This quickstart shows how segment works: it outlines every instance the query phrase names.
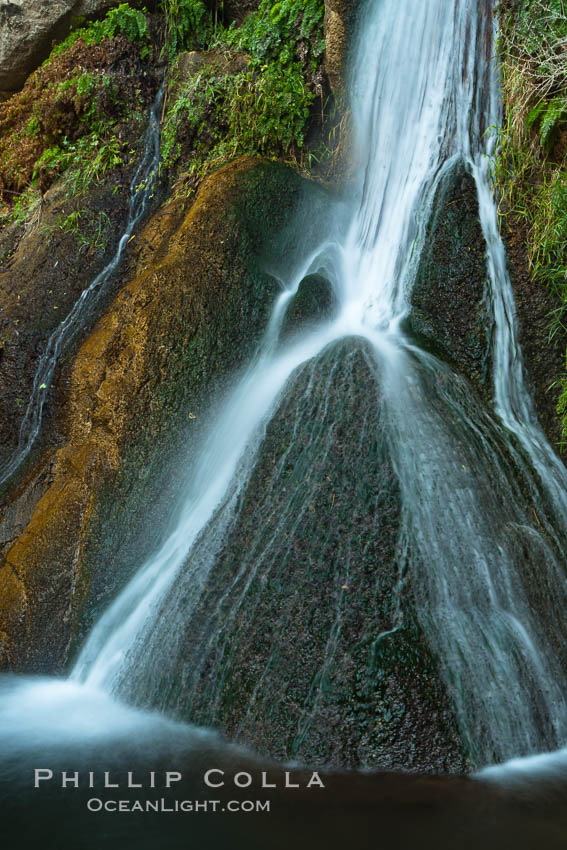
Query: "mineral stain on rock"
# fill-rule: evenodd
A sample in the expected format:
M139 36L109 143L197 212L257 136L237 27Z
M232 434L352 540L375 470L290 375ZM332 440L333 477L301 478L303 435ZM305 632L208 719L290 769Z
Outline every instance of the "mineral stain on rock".
M67 401L61 415L61 447L48 452L11 497L5 509L5 561L0 570L1 630L5 635L5 658L12 669L54 672L62 668L87 599L90 616L106 604L147 548L147 526L159 525L169 504L171 471L168 461L182 444L191 443L191 431L215 389L249 358L263 331L279 285L263 271L256 258L264 240L274 236L300 196L304 181L285 167L246 157L220 170L208 179L188 213L176 202L153 216L140 236L138 267L83 343L69 369ZM32 514L23 529L20 524L33 504ZM157 444L170 448L156 453Z

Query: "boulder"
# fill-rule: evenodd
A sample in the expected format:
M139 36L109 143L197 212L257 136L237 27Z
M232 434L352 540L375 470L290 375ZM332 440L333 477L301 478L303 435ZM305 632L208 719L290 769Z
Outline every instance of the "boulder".
M275 279L263 272L256 259L264 241L272 241L292 212L305 182L287 167L245 158L216 171L204 184L189 211L179 199L154 215L137 238L137 260L123 287L62 373L56 393L58 438L52 434L41 457L8 499L2 512L5 557L0 569L0 658L10 670L55 672L63 669L71 641L79 637L139 564L171 509L175 486L183 485L179 473L180 452L188 457L216 388L249 359L267 322L270 308L280 289Z
M196 724L219 728L228 736L272 758L324 765L444 772L464 770L466 760L445 686L414 609L411 581L400 583L399 548L401 502L398 482L389 453L381 406L380 369L368 342L349 337L324 349L319 356L296 370L269 425L235 521L210 571L200 602L188 616L187 603L195 578L189 569L163 601L159 621L166 625L167 635L158 629L143 650L159 656L159 670L136 664L128 693L151 695L159 708L176 711ZM176 640L170 639L170 623L176 623Z
M120 0L24 0L10 0L0 3L0 30L2 34L0 41L0 92L7 93L20 90L28 76L49 54L53 42L63 39L68 34L71 16L94 16L117 4Z
M328 280L318 274L312 274L307 276L302 280L294 297L289 305L285 315L281 333L282 338L328 319L332 318L337 308L337 300L332 286Z
M491 397L491 334L493 322L488 302L488 281L485 244L479 217L477 194L474 179L463 166L458 166L446 176L437 190L414 285L410 297L411 311L406 322L406 328L422 346L450 364L469 380L486 400Z

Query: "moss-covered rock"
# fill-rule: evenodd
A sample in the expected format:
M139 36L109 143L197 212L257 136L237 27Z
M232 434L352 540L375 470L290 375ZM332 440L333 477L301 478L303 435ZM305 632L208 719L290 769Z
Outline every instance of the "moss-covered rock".
M124 35L87 45L81 37L32 74L21 91L0 106L0 212L4 214L14 208L20 194L34 184L43 194L64 171L73 172L99 154L97 171L100 175L109 165L127 161L129 148L135 147L158 87L153 70L141 61L139 47Z
M7 530L6 558L0 570L0 630L4 635L5 656L13 670L60 670L87 597L91 615L137 565L153 535L147 531L161 526L171 498L172 472L180 447L191 445L203 414L219 384L249 358L266 323L270 307L280 287L262 270L256 259L264 241L272 239L298 201L304 182L287 168L248 158L220 169L204 185L189 213L176 201L155 215L139 237L138 262L132 281L124 287L82 345L69 369L68 400L61 411L62 445L28 475L6 509L15 524L15 540ZM22 518L28 521L20 533Z
M473 177L460 165L447 175L437 191L414 286L410 297L411 310L405 326L421 345L449 363L471 381L485 399L491 396L491 335L492 321L487 301L487 274L485 245L479 218L476 189Z
M181 600L191 591L181 576L163 604L163 615L176 624L176 650L159 662L158 681L145 682L146 670L135 669L129 692L152 696L161 708L176 709L200 724L217 726L229 736L277 759L299 758L309 763L446 771L464 769L465 761L448 698L435 661L414 616L411 589L399 562L400 498L397 480L388 455L381 414L378 366L369 344L350 338L326 349L318 358L298 369L270 423L236 519L209 574L199 605L188 619Z
M291 334L298 332L314 325L326 319L331 319L339 306L331 283L319 274L310 274L301 281L297 291L286 311L280 335L282 339Z
M345 72L351 33L354 22L354 13L359 4L359 0L325 0L325 16L324 25L326 46L325 55L325 68L330 84L335 96L342 98L345 93Z
M72 16L92 15L118 4L121 0L39 0L10 0L0 5L0 28L3 34L0 44L0 91L13 92L21 88L27 77L48 55L54 41L65 37L69 31Z

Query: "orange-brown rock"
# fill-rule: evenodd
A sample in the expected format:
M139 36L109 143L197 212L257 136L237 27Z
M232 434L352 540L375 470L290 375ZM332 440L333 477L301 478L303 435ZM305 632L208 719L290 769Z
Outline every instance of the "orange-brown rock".
M345 87L344 74L350 39L353 12L359 0L325 0L325 9L324 28L326 45L325 58L325 69L332 89L336 97L343 98Z
M65 436L62 447L46 451L4 508L3 538L7 551L0 572L0 664L15 670L54 671L63 667L85 603L101 607L136 565L137 558L158 526L172 494L167 491L177 449L190 445L214 389L248 358L265 325L270 305L279 289L275 281L261 270L256 258L266 239L271 240L298 199L302 181L286 168L246 157L219 170L204 183L193 205L187 212L182 201L174 201L155 214L138 237L136 271L82 344L67 374L69 389L60 417Z

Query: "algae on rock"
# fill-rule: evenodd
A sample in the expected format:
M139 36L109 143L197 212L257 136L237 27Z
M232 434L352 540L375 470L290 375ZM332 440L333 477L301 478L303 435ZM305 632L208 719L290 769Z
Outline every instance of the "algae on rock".
M129 575L148 547L148 529L161 528L179 477L171 481L180 445L189 444L203 412L222 383L250 357L266 324L279 284L261 269L257 258L265 242L273 239L300 199L304 181L287 168L249 158L227 165L209 178L187 214L180 200L154 215L138 239L138 266L132 280L122 289L81 346L70 367L67 400L60 411L61 447L49 450L12 497L6 516L15 522L34 493L32 514L22 532L16 523L16 539L8 545L4 564L0 569L1 632L5 633L6 657L12 670L61 671L88 599L87 624Z

